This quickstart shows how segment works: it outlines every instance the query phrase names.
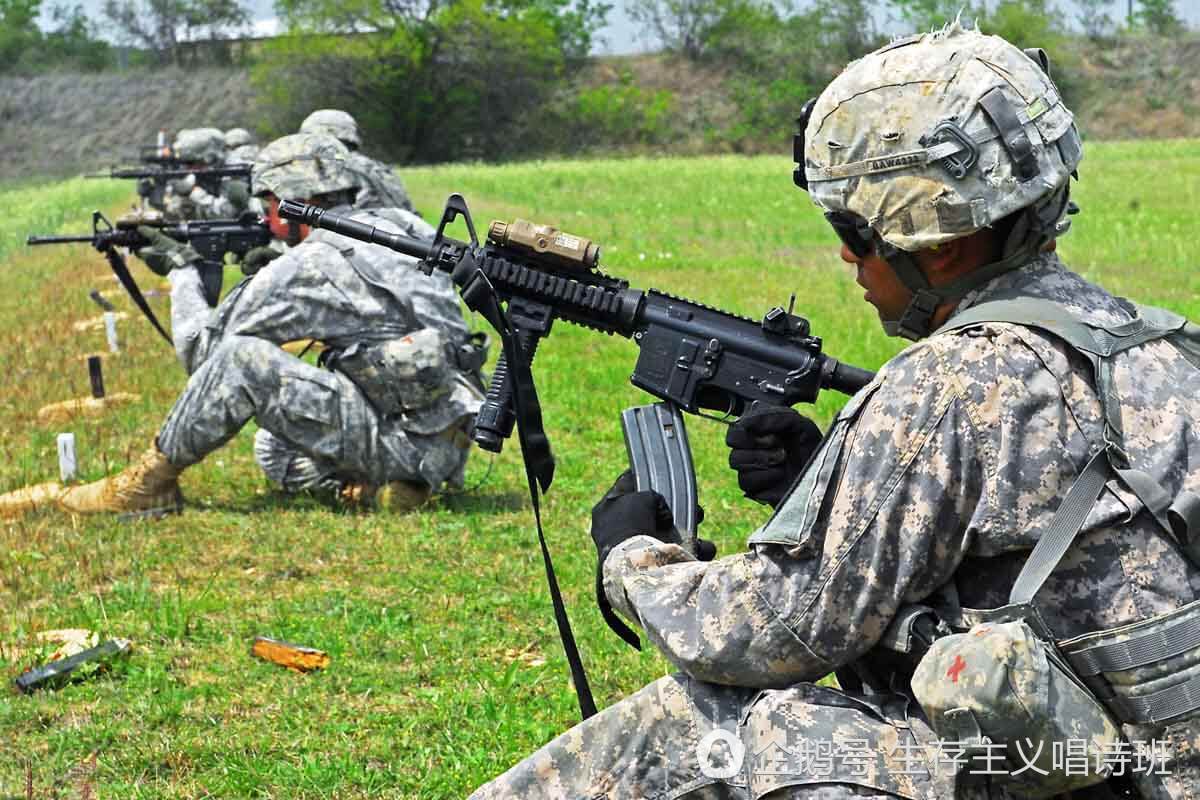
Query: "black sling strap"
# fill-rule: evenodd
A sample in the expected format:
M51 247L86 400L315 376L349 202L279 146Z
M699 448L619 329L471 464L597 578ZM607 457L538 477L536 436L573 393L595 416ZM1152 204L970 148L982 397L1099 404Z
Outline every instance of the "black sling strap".
M175 346L171 337L160 323L150 307L133 277L129 271L124 259L115 246L109 245L104 249L104 253L114 273L137 307L172 348Z

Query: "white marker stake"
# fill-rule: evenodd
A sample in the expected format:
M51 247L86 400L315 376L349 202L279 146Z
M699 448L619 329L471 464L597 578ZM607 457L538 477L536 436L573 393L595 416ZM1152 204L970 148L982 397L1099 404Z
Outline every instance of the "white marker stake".
M115 353L119 353L119 344L116 329L116 317L115 312L104 312L105 329L110 352Z
M77 476L77 463L74 433L60 433L57 438L57 445L61 479L64 483L75 480Z

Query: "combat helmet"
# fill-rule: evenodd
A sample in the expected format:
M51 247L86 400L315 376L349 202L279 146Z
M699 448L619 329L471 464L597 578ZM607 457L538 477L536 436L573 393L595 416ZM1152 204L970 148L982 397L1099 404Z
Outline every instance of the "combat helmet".
M330 136L312 133L297 133L275 140L261 150L255 160L251 176L253 194L259 196L269 192L282 199L302 200L322 195L349 190L357 190L362 182L360 176L349 167L350 153L338 140Z
M1023 51L1001 38L963 28L957 20L938 31L898 40L850 64L817 98L803 106L794 151L796 184L807 191L849 248L861 257L875 248L914 296L900 319L883 321L888 334L916 339L931 333L933 313L941 302L956 299L1002 273L1019 267L1069 226L1065 215L1076 210L1068 199L1069 181L1082 157L1082 145L1071 114L1050 77L1047 57L1039 48ZM1022 210L1004 243L1001 259L947 286L932 288L910 254L978 231Z
M233 149L248 145L254 144L254 138L248 130L239 127L235 127L224 132L224 140L226 145L229 149Z
M209 165L218 165L224 162L227 147L224 135L218 128L197 128L180 130L172 146L173 153L179 160L190 163L203 163Z
M336 109L319 109L311 113L305 118L300 127L300 133L321 133L333 136L351 149L358 149L361 145L357 123L349 113Z

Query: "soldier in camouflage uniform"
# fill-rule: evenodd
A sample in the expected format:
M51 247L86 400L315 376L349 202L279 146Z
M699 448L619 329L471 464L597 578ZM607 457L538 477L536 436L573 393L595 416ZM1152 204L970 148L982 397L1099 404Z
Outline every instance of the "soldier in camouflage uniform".
M254 138L250 132L243 128L232 128L224 132L224 139L228 153L226 160L226 164L239 163L253 163L261 148L255 143Z
M249 208L250 201L249 188L244 181L228 178L215 181L191 175L169 181L164 199L164 216L170 220L234 219ZM219 129L213 128L181 129L172 146L172 154L191 168L218 167L230 162L225 136Z
M261 149L255 142L250 132L243 128L232 128L223 133L227 149L225 165L253 164ZM249 195L249 188L244 182L233 179L225 179L222 192L230 201L235 216L248 211L258 215L262 215L266 212L260 200Z
M357 124L353 117L345 111L334 109L320 109L311 113L301 124L300 132L320 133L333 136L343 143L351 152L351 168L361 175L362 187L354 205L358 207L369 207L373 205L385 205L413 211L412 203L403 184L392 168L360 152L361 142Z
M483 400L475 372L482 358L468 362L470 337L448 275L421 273L414 259L321 230L312 232L282 220L277 213L280 198L312 202L347 213L358 190L357 175L346 167L348 152L334 138L298 133L273 142L261 152L253 170L254 192L268 204L272 232L295 245L232 290L215 310L205 304L194 251L184 245L161 257L172 262L172 328L177 355L191 377L150 447L137 462L116 476L79 487L43 485L0 496L0 516L52 504L73 512L140 512L179 508L177 476L228 441L252 418L258 423L255 455L270 479L284 490L332 489L351 502L374 501L396 511L416 507L445 484L461 488L469 440L465 432ZM416 215L399 209L354 210L353 219L416 237L432 237L434 231ZM326 345L322 369L286 352L281 345L310 337Z
M797 178L843 238L842 252L888 331L916 340L846 405L807 460L812 425L790 410L744 416L729 432L730 459L748 496L775 504L775 515L749 537L749 551L704 563L684 553L651 493L633 492L625 478L594 508L592 532L599 551L604 600L638 626L678 670L586 720L476 792L475 798L854 798L1033 797L1001 776L967 775L936 747L934 732L909 687L927 642L950 629L966 629L971 610L1005 606L1014 581L1075 481L1112 435L1088 360L1036 325L989 321L958 329L947 320L998 298L1048 300L1062 315L1101 328L1131 324L1139 309L1068 270L1054 253L1055 237L1064 231L1069 178L1082 155L1075 126L1038 56L955 24L941 31L899 41L854 62L809 106ZM1200 586L1196 561L1158 521L1164 515L1115 478L1097 487L1099 496L1065 555L1035 594L1034 605L1059 641L1193 610ZM1134 346L1111 358L1126 453L1133 466L1178 498L1199 489L1200 409L1200 353L1161 339ZM1200 732L1194 708L1123 728L1130 740L1166 742L1153 767L1071 796L1197 797L1200 789ZM1198 661L1194 637L1148 663L1129 649L1128 683L1152 700L1163 687L1191 680ZM978 665L963 662L932 676L947 683L983 681ZM840 690L812 683L836 670Z

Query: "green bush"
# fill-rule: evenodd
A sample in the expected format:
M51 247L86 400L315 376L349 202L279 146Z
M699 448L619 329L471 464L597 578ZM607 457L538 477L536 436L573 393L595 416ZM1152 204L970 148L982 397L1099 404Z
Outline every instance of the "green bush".
M616 85L608 84L582 89L573 98L574 113L572 117L575 130L572 144L576 146L654 143L664 140L669 132L669 122L676 106L674 95L668 90L649 90L634 84L632 74L625 70Z
M819 93L844 65L881 45L885 39L869 24L870 14L863 0L820 0L808 11L786 17L776 5L755 0L738 0L737 12L729 14L713 31L712 56L730 67L729 91L737 112L725 128L713 132L711 137L738 151L768 149L778 151L794 132L795 119L804 101Z
M463 159L495 160L539 153L561 133L545 126L556 97L590 42L587 26L597 24L590 0L577 0L572 6L560 0L535 0L497 4L480 0L462 0L439 7L428 16L406 16L368 1L326 4L326 0L285 0L283 5L292 33L267 44L253 75L270 117L268 128L279 133L292 131L314 106L342 107L355 115L373 150L396 161L436 162ZM346 35L344 27L373 32Z

